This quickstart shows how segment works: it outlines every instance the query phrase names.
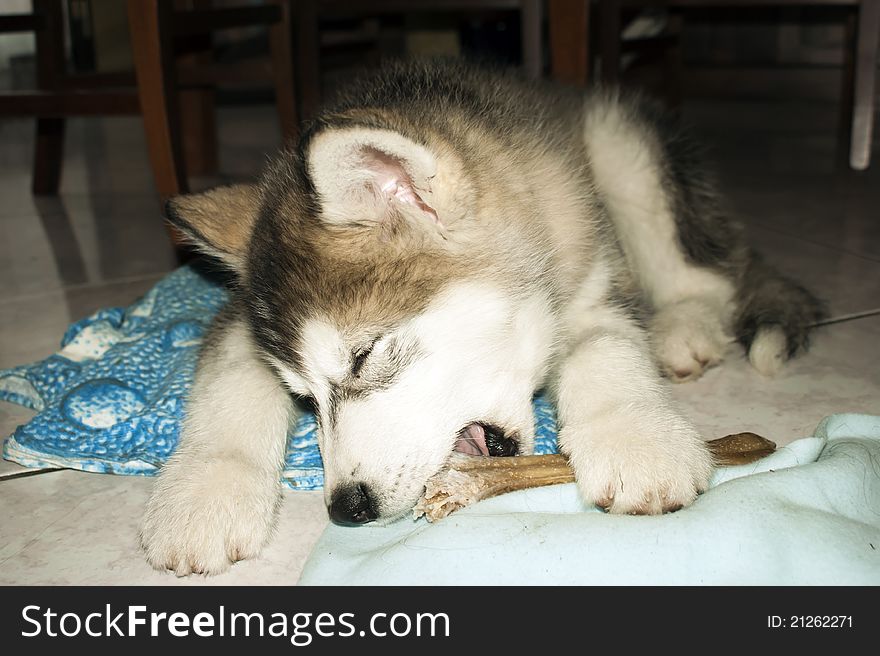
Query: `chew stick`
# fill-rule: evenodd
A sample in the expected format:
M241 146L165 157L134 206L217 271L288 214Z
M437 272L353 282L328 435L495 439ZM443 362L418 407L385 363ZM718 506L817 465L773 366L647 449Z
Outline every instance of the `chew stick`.
M427 482L424 494L414 509L415 518L425 515L428 521L436 521L463 507L505 493L525 489L574 482L574 473L565 457L561 454L511 457L480 457L455 454L447 466ZM775 443L753 433L745 432L726 436L706 443L717 466L723 466L745 464L753 462L774 452L776 447Z

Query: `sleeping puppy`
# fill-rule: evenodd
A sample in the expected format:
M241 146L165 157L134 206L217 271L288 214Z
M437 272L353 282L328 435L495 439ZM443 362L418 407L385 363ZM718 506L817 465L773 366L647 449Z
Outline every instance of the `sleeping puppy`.
M729 342L739 341L757 371L770 375L807 344L808 327L822 317L822 305L802 287L780 276L746 247L740 226L724 213L708 174L675 124L648 104L607 92L586 94L455 63L414 63L389 66L358 84L309 126L298 145L271 162L256 185L238 185L174 199L167 206L168 219L237 275L231 302L217 318L204 344L179 446L158 479L140 534L150 564L182 574L222 572L239 559L256 556L269 538L280 499L279 477L288 429L301 398L309 398L317 414L330 519L346 525L391 521L410 512L428 479L457 451L488 455L529 454L534 442L531 399L538 389L549 389L558 408L560 449L570 458L584 500L615 513L661 513L687 506L707 487L713 464L702 438L671 401L663 375L675 381L692 380L721 361Z

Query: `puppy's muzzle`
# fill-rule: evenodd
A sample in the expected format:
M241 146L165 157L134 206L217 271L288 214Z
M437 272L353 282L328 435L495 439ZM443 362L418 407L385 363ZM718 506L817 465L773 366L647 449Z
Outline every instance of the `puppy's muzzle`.
M377 516L368 488L362 484L354 484L337 490L333 493L329 511L330 518L333 523L344 526L356 526L376 520Z

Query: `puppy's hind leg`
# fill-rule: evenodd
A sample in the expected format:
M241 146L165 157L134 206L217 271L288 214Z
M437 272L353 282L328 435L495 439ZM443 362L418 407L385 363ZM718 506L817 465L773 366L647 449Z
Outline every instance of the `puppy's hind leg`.
M751 253L742 275L737 301L737 313L734 326L737 339L747 352L751 363L760 373L769 376L775 375L787 360L808 348L810 333L813 327L828 315L825 304L804 287L779 273L756 254Z
M256 556L271 534L280 497L280 475L289 423L292 418L293 400L256 351L245 323L228 309L219 316L205 342L178 447L159 475L139 535L148 560L155 568L172 570L179 576L195 573L216 574L224 571L235 561Z
M624 252L654 313L649 326L653 351L662 371L675 382L696 379L708 368L721 362L732 339L736 271L745 255L740 227L722 212L712 182L691 143L664 114L648 104L622 100L613 95L597 96L586 115L586 142L595 179L610 214Z

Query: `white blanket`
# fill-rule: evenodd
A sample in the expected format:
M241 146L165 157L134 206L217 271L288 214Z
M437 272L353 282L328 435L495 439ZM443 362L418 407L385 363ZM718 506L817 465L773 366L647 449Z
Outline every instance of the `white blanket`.
M440 584L572 584L581 585L636 584L686 585L701 584L831 584L880 585L880 417L849 414L825 418L812 438L798 440L755 464L719 469L711 488L690 507L671 514L650 517L612 516L583 505L573 484L517 492L481 502L434 524L406 519L385 527L373 525L355 528L330 526L319 540L300 579L301 584L435 585Z

